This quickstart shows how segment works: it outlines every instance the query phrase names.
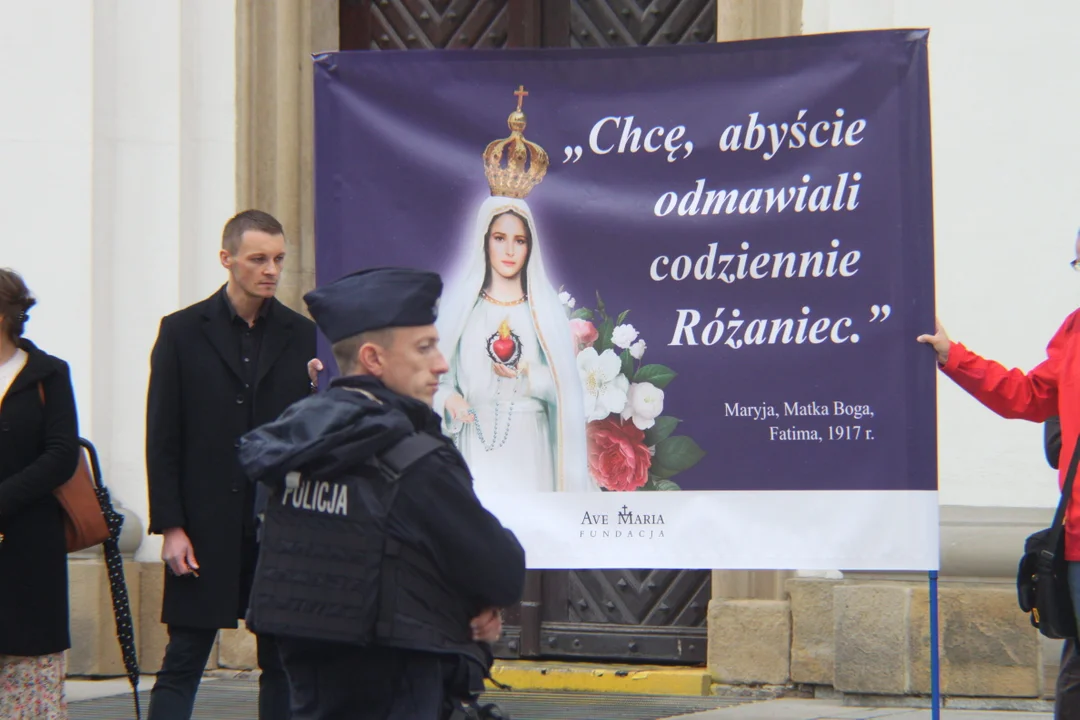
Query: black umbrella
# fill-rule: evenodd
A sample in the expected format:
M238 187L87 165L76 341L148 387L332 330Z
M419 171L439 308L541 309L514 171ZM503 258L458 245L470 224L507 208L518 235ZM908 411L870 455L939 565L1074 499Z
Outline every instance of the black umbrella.
M135 710L137 720L141 720L141 711L138 693L139 669L136 650L132 617L124 572L122 556L119 547L119 539L123 523L125 518L113 508L108 490L102 482L102 475L96 451L92 444L87 440L80 438L80 443L89 455L96 494L110 532L110 537L104 541L103 548L106 562L112 600L117 636L121 649L127 676L132 686Z

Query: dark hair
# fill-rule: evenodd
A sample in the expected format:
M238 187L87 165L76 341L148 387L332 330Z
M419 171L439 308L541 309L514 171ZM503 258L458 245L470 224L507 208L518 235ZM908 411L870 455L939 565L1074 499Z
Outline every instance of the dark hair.
M224 227L222 238L222 247L231 255L235 255L239 249L243 234L248 231L258 231L273 235L279 235L284 236L284 229L280 222L268 213L259 210L251 209L239 213L229 220Z
M21 276L13 270L5 268L0 268L0 317L0 328L9 341L16 342L23 335L25 323L29 318L27 312L36 304L36 300L30 293Z
M484 246L485 274L483 288L487 288L491 280L491 269L489 251L489 242L494 224L503 216L512 215L520 220L525 231L527 254L521 270L522 292L528 293L528 284L527 275L528 265L532 255L532 239L530 226L526 218L519 212L512 210L508 210L494 216L489 224L483 240Z

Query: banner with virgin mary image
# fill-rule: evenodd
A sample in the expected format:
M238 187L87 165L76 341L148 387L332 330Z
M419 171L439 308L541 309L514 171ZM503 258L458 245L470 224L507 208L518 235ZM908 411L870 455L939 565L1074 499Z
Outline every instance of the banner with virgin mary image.
M693 568L925 570L939 566L934 353L914 339L935 327L927 36L919 30L863 32L663 48L329 53L315 57L316 245L318 283L373 266L405 266L437 271L445 281L436 324L447 366L432 404L442 428L469 464L478 498L524 542L530 568ZM319 354L332 373L333 359L324 341Z

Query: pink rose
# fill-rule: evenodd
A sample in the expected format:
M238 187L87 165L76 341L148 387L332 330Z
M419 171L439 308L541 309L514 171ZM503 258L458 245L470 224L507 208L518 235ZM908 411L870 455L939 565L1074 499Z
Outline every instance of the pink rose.
M578 318L570 319L570 326L574 338L575 354L588 347L592 347L593 343L598 339L598 331L595 327L592 322Z
M587 424L588 461L592 477L604 488L611 491L632 491L643 486L648 479L648 471L651 465L651 457L644 443L644 432L632 424L624 424L618 420L609 418Z

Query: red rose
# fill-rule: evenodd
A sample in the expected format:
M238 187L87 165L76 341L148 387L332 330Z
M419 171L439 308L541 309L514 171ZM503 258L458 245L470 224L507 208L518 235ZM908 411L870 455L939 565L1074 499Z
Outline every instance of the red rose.
M651 465L651 456L644 442L644 432L631 423L627 424L609 418L587 424L588 458L591 475L603 488L612 491L632 491L643 486L648 478L648 470Z

